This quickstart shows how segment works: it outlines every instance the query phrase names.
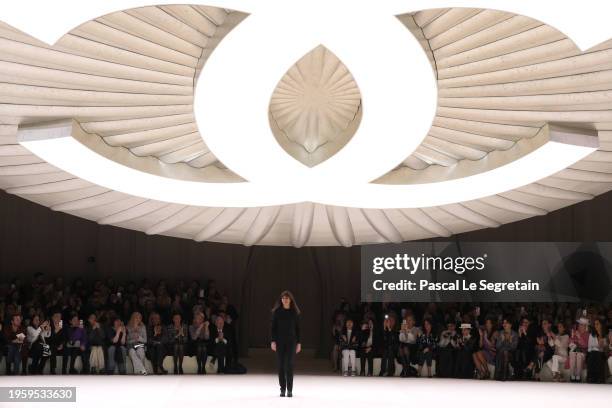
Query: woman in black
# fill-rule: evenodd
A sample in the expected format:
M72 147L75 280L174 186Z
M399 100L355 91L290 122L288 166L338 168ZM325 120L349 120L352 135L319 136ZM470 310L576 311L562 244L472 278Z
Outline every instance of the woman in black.
M292 294L288 291L283 291L279 297L272 311L271 334L271 349L277 353L280 391L280 396L284 398L287 390L287 396L292 398L294 356L301 351L299 321L300 310L296 303Z

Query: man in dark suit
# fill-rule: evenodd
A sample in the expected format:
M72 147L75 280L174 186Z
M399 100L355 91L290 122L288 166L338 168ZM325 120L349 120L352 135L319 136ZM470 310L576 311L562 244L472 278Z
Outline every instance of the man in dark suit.
M225 373L227 368L231 366L233 359L233 353L235 349L235 336L233 328L225 322L225 317L221 314L216 317L215 321L215 325L211 328L210 339L212 355L218 362L218 373Z

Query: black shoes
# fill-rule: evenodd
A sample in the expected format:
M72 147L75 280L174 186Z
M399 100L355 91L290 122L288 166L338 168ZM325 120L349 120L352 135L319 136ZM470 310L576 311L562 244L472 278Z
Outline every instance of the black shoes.
M280 393L280 397L285 397L285 390L281 390Z
M291 398L292 396L292 391L288 391L287 393L287 397Z

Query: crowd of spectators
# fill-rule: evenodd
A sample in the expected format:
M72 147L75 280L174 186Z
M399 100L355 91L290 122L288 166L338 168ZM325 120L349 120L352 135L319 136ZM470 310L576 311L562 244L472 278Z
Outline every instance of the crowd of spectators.
M38 272L31 282L25 283L18 279L8 283L0 283L0 361L5 358L6 374L11 375L43 374L48 363L50 374L126 374L126 362L130 360L135 374L150 374L145 359L150 360L153 374L168 374L162 363L166 356L172 356L174 374L183 374L183 359L187 355L196 357L198 374L206 374L208 363L215 367L215 372L226 373L239 371L236 323L238 319L238 313L227 297L219 291L214 280L210 280L202 287L198 281L189 282L179 281L171 286L165 279L154 284L150 281L119 283L111 278L87 284L80 278L68 284L62 278L46 279L44 274ZM81 361L81 370L77 371L75 364L78 356ZM57 366L58 356L62 356L61 369Z
M380 376L394 376L397 362L402 366L401 377L434 376L432 367L435 360L435 377L510 380L530 379L539 380L544 369L549 370L550 377L555 381L606 383L612 373L612 307L608 305L590 305L570 303L483 303L477 304L455 303L362 303L354 307L343 299L334 314L331 331L334 343L331 357L333 368L346 376L356 376L358 356L361 375L373 375L373 358L381 358Z

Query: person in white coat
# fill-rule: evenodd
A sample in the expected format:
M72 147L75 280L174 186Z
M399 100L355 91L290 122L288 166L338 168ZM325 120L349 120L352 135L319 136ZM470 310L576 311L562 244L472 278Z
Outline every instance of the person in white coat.
M551 359L547 363L552 372L554 381L561 381L563 380L561 372L561 368L564 367L568 358L569 340L565 324L562 322L557 323L557 334L551 332L548 337L548 342L551 347L554 347L554 353Z

